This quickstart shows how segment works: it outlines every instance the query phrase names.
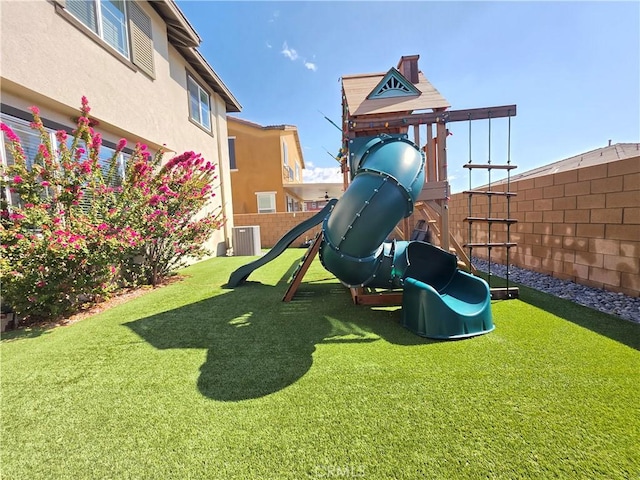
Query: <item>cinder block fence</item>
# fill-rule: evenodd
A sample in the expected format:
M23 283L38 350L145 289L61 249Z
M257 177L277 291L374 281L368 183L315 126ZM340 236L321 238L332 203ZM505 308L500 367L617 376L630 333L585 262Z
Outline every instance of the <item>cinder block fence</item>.
M510 253L509 263L514 265L586 285L640 297L640 156L511 182L509 190L518 194L511 198L511 207L508 213L506 197L492 196L490 217L513 217L519 222L511 226L511 241L518 244ZM469 242L469 224L463 220L469 215L469 195L461 193L453 195L450 204L450 227L459 243ZM472 223L471 234L474 242L506 242L506 225L492 225L490 237L487 224ZM471 199L472 217L489 217L488 197L474 195ZM506 248L493 248L491 253L492 261L506 264ZM487 249L473 249L473 256L488 258ZM500 184L491 189L505 192L506 185Z

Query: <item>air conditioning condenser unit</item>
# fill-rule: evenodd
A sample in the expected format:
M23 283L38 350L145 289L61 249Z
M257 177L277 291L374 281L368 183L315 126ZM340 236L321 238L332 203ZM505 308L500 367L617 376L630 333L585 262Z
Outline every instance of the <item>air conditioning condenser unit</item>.
M248 226L234 227L232 233L234 256L258 256L262 254L261 250L260 225Z

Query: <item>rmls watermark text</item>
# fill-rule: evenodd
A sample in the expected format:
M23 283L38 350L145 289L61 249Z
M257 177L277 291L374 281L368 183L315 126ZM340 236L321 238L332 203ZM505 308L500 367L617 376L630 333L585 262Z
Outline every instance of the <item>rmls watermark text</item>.
M366 470L364 465L343 465L328 464L324 465L317 465L312 469L311 476L318 478L364 478L366 474Z

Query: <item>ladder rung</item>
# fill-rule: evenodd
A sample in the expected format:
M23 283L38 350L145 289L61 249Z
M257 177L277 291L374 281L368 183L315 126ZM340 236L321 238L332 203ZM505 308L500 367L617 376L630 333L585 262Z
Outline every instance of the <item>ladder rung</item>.
M486 195L509 196L517 196L517 193L513 192L490 191L473 190L467 190L462 192L463 194L467 194L471 195L475 194Z
M467 243L462 246L465 247L470 247L474 248L479 247L504 247L509 248L517 246L517 243L511 242L492 242L488 243Z
M464 168L475 169L492 169L509 170L516 169L517 166L509 164L489 164L491 163L484 164L480 164L468 163L463 165Z
M517 219L504 218L486 217L467 217L462 220L468 222L477 222L498 223L517 223Z

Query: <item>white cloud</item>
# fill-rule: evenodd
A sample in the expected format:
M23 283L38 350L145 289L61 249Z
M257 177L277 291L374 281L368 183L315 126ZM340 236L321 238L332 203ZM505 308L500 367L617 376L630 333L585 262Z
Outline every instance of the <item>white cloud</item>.
M270 18L268 22L270 23L274 23L278 18L280 14L279 11L274 11L271 18Z
M294 48L290 48L287 42L285 41L280 52L284 56L294 62L300 60L303 64L305 68L314 72L317 71L317 64L302 58ZM269 43L268 45L269 49L270 47Z
M266 47L270 49L272 48L272 45L268 42L266 42Z
M306 183L342 183L343 179L340 167L313 167L303 169L303 181ZM308 166L311 163L306 162Z
M293 61L297 60L298 56L298 54L296 50L289 47L286 41L285 41L282 48L281 53L286 57Z
M309 169L314 168L314 163L310 161L305 161L305 166L309 168ZM305 148L307 148L306 146ZM304 170L303 171L304 173Z

